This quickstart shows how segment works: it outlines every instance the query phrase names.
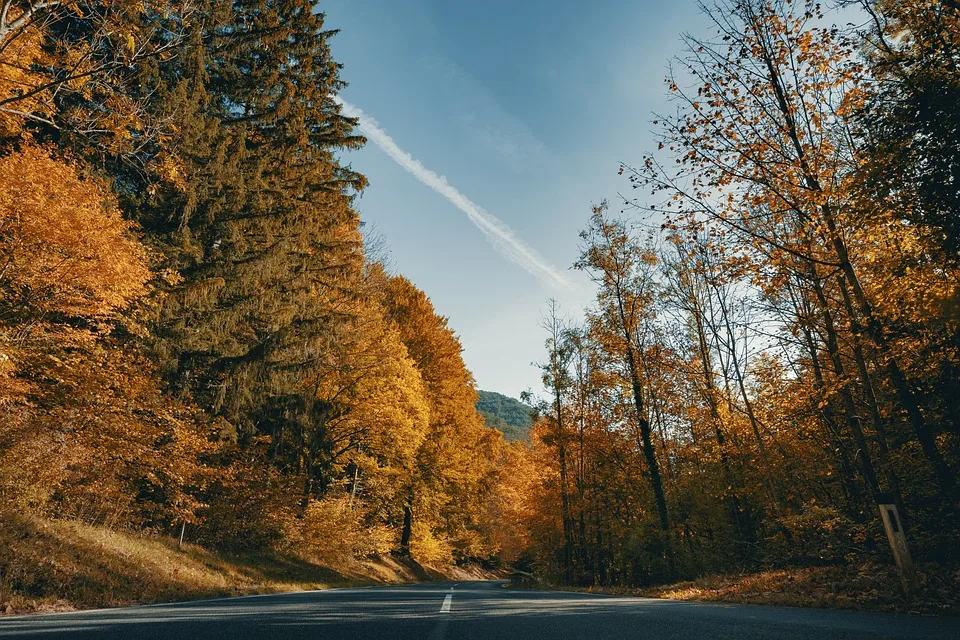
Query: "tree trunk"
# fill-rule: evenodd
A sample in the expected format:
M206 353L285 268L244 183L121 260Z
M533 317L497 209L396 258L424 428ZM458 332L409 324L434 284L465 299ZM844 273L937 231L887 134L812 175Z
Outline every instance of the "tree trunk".
M858 449L858 458L860 462L863 475L872 493L875 502L879 499L881 491L875 468L862 427L853 396L847 384L842 384L839 392L846 417ZM827 348L837 378L842 381L845 377L845 373L834 323L821 282L815 273L811 273L811 282L817 301L826 336Z
M907 526L908 514L903 499L898 478L890 460L885 423L880 411L878 399L875 394L871 376L864 355L861 340L862 329L853 312L852 304L845 279L841 277L839 282L846 309L848 313L854 348L854 355L860 375L865 398L869 407L874 428L877 434L878 454L880 465L884 472L889 489L897 506L903 526Z
M411 490L408 500L404 505L404 514L403 521L400 544L400 555L404 557L410 557L411 553L411 547L410 547L412 532L412 507L414 496Z
M726 498L732 524L739 538L738 542L753 542L755 538L748 507L744 507L739 496L739 483L732 471L726 446L726 439L719 410L716 384L700 306L695 301L691 307L697 331L698 345L706 390L705 394L710 412L711 420L719 451L724 480L729 492ZM738 553L743 561L748 557L747 545L741 545Z
M636 417L641 434L643 453L649 470L651 486L653 490L660 526L663 531L669 531L670 524L664 490L655 451L652 443L650 425L645 415L642 388L637 369L634 349L631 336L627 334L627 363L631 380Z
M890 349L884 329L862 287L849 255L846 243L838 228L834 211L827 200L818 206L821 221L826 227L828 240L832 246L840 271L847 280L856 303L865 321L867 331L887 365L889 378L925 455L933 468L940 491L955 510L960 503L960 497L954 475L938 450L930 425L925 420L914 392ZM762 57L769 74L770 85L775 94L778 107L784 119L788 136L797 154L798 166L807 188L818 194L825 195L818 177L809 164L793 113L786 99L785 85L770 52L765 50Z

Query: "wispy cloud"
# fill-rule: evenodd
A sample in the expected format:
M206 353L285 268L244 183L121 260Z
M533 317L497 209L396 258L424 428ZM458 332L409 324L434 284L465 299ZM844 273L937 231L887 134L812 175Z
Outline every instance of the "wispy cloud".
M554 162L550 152L526 123L509 110L503 107L490 89L458 64L445 56L432 53L420 57L417 63L418 68L424 69L434 80L436 95L450 107L454 118L463 128L463 134L472 140L478 148L496 155L498 160L515 173L523 175L540 174Z
M542 281L552 286L565 288L569 286L567 278L515 235L505 223L476 204L447 182L446 178L427 168L420 162L398 146L394 140L383 130L375 120L360 109L338 98L337 99L345 115L359 119L359 129L367 139L374 143L399 165L425 185L444 197L465 214L468 218L500 253Z

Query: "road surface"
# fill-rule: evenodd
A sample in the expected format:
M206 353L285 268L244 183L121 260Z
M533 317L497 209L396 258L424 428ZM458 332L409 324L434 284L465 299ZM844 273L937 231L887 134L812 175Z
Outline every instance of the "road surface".
M508 639L524 640L630 638L711 640L773 638L786 640L912 638L960 639L960 618L948 618L645 599L575 593L505 589L502 582L465 582L340 589L58 614L0 618L0 638L175 640L347 639L368 640L413 639L435 640Z

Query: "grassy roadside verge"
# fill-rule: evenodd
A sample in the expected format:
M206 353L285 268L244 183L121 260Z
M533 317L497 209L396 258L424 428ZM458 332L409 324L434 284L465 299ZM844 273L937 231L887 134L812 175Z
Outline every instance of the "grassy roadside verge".
M746 574L703 576L695 580L644 588L624 588L590 587L576 590L598 593L667 599L717 602L911 613L934 615L960 615L960 571L931 565L920 565L918 569L921 585L917 592L908 596L902 594L898 574L894 567L869 563L856 566L840 566L780 569Z
M234 556L216 554L197 546L186 544L178 551L176 539L120 532L75 522L48 520L32 516L3 514L0 520L0 614L60 611L128 605L396 582L399 571L402 580L413 581L437 575L424 576L422 568L401 564L391 558L347 562L335 569L308 561L295 555L272 552Z

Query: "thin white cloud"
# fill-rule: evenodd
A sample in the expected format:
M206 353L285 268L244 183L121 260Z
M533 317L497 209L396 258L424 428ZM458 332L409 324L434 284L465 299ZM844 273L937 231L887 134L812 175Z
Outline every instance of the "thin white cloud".
M554 287L569 287L569 282L566 277L517 237L505 223L476 204L447 182L446 178L429 169L398 146L392 138L378 125L377 121L358 108L336 97L345 115L359 119L359 129L364 136L375 144L400 166L425 185L444 197L464 213L475 226L480 229L489 242L503 255L542 281Z
M524 175L531 175L554 163L550 152L526 123L502 106L488 87L456 63L444 56L431 54L419 57L417 65L434 79L439 98L455 109L456 118L468 136L474 140L477 146L496 155L513 172Z

